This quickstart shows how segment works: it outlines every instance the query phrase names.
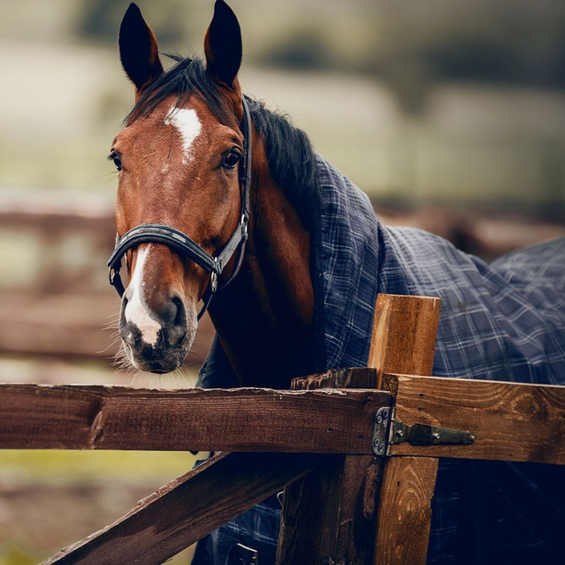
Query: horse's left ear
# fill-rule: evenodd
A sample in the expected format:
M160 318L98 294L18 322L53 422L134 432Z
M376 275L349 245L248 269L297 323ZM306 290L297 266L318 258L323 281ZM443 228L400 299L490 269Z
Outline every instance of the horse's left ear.
M147 24L136 4L131 3L125 14L120 27L118 43L122 65L126 73L135 86L138 93L163 73L163 68L159 58L157 41L153 32Z
M204 44L207 69L214 79L230 87L234 85L242 60L242 43L240 26L236 16L229 6L222 0L216 0L213 19L207 31Z

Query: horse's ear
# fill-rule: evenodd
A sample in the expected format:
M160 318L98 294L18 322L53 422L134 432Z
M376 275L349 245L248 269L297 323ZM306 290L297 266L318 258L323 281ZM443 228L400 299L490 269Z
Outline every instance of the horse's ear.
M236 16L229 6L222 0L216 0L213 19L207 31L204 44L207 69L214 79L230 87L233 86L241 64L242 56L242 43L240 27Z
M121 24L118 38L121 63L126 73L136 87L138 93L163 73L163 68L159 58L157 41L154 34L145 21L136 3L131 3L126 12Z

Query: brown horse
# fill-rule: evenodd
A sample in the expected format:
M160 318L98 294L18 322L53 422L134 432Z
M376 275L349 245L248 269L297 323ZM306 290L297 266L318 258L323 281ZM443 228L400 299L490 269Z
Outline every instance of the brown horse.
M439 376L565 384L565 239L513 253L489 265L454 248L446 241L421 231L381 226L366 196L340 173L313 152L304 133L242 94L237 77L242 55L241 36L237 18L222 0L218 0L205 42L205 62L179 58L176 65L164 73L154 36L134 4L129 8L119 32L122 65L135 86L136 103L110 153L119 171L117 211L119 242L110 261L111 280L123 297L120 329L127 355L136 368L161 373L178 369L194 340L200 299L208 307L222 347L216 343L201 378L207 386L253 385L287 388L292 377L333 368L359 366L367 363L377 292L433 296L443 300L433 372ZM430 559L450 563L457 544L458 562L520 562L553 562L559 554L565 502L555 496L563 491L561 474L504 464L442 462L432 509ZM275 526L258 517L251 527L270 531L245 534L244 520L228 531L227 540L242 539L244 544L276 539ZM119 263L125 253L131 280L126 290L120 282ZM212 377L229 373L234 379L227 384ZM213 546L221 549L226 543L214 540Z
M176 59L177 64L165 72L159 57L156 38L135 4L131 4L121 24L119 40L121 63L135 87L135 106L113 142L110 156L120 173L116 214L119 239L141 225L168 229L164 239L141 236L125 249L129 279L122 301L120 331L127 356L135 368L162 374L177 369L192 346L197 327L197 305L201 299L211 299L209 312L226 355L242 386L264 384L265 370L269 366L269 386L287 388L292 377L313 372L312 343L314 296L310 265L311 234L315 213L307 191L314 191L314 156L305 135L255 101L244 99L237 76L242 57L242 43L238 20L225 2L218 0L205 40L205 65L197 59ZM250 235L236 240L237 248L221 272L181 252L170 240L186 236L192 246L205 251L206 261L216 260L241 225L244 191L249 201L245 229ZM251 171L244 171L246 151L251 152ZM246 105L252 117L245 132ZM217 275L219 291L211 293Z

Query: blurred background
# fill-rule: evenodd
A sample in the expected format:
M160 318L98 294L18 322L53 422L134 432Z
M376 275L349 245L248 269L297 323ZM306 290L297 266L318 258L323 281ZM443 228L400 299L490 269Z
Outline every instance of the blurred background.
M512 249L565 234L565 4L559 0L430 0L426 2L385 0L231 0L244 32L244 63L240 79L246 92L289 114L295 124L308 133L318 151L368 193L384 223L412 225L433 231L488 260ZM177 387L190 386L208 348L212 326L205 320L196 346L182 373L160 379L121 372L112 365L118 298L108 284L105 263L113 245L116 176L107 158L111 141L132 104L133 91L120 67L116 46L117 29L129 2L118 0L0 0L0 382L95 383ZM188 470L194 461L190 454L35 452L0 452L0 565L34 563L114 520L163 483ZM201 55L203 37L214 7L212 0L138 0L164 51Z

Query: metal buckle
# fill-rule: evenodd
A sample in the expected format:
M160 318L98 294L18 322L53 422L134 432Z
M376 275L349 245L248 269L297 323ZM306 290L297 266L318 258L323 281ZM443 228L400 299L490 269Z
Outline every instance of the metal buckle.
M244 241L247 240L248 234L248 218L247 216L244 212L241 217L240 224L243 227L242 232L242 238Z
M216 266L216 270L211 272L210 279L210 285L212 289L212 294L218 290L218 272L220 269L217 257L214 257L214 263Z
M212 272L211 275L211 289L212 293L215 293L217 289L218 283L217 273L216 272Z

